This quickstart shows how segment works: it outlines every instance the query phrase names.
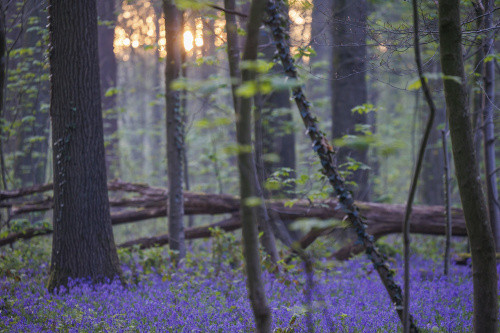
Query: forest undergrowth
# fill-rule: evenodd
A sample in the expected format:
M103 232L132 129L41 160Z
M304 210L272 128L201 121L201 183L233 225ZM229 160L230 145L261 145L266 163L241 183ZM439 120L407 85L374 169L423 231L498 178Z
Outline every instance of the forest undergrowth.
M234 235L217 231L211 240L191 242L189 255L175 269L176 253L164 248L155 248L147 250L123 249L119 251L125 285L119 281L93 286L85 281L72 281L68 289L63 288L54 294L48 293L46 287L50 254L50 236L0 250L0 332L39 332L43 331L72 332L252 332L254 327L252 312L246 294L244 267L238 240ZM339 262L328 258L332 243L324 239L313 246L312 253L315 258L314 285L309 294L303 265L298 258L288 264L280 263L279 272L266 260L262 261L266 291L273 314L273 332L307 332L312 326L313 332L400 332L401 325L379 278L369 261L361 255L347 262ZM449 276L443 276L440 243L427 236L424 246L414 253L411 261L412 295L411 311L423 332L472 332L472 287L471 266L452 265ZM402 267L400 251L400 239L390 236L381 246L395 257L391 261L399 283L402 278Z

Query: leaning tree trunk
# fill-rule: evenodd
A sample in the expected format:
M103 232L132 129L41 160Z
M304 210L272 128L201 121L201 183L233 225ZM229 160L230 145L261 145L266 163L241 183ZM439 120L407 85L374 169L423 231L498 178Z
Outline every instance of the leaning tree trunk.
M256 331L260 333L267 333L271 331L271 324L272 320L270 308L267 302L261 274L261 268L259 252L259 244L257 224L257 206L252 202L257 196L255 170L255 165L253 157L251 136L252 128L251 114L252 108L252 99L242 97L237 100L236 118L238 153L238 164L240 184L242 227L244 254L246 265L248 293L255 319ZM252 0L247 28L247 38L245 44L243 56L243 61L255 61L257 57L259 29L261 25L266 5L266 0ZM246 68L242 73L242 84L254 80L255 73Z
M475 162L475 155L473 143L473 134L469 115L462 48L461 24L460 19L459 0L439 0L439 28L441 59L441 63L444 75L460 78L461 84L452 79L444 79L445 96L448 113L456 176L469 236L473 268L474 308L474 315L473 324L475 332L498 332L498 297L495 246L488 218L487 208L477 166Z
M68 0L64 1L49 1L49 15L51 91L51 107L54 177L54 204L53 223L54 229L51 268L48 288L51 292L62 285L66 285L69 278L90 278L95 281L102 281L112 279L121 273L113 237L107 192L99 77L96 2L92 0L88 1Z
M496 172L495 149L495 138L493 109L495 97L495 61L493 60L488 62L484 63L484 73L483 77L484 85L483 127L484 151L485 179L486 183L489 217L497 252L500 250L500 210L498 198L498 193ZM488 0L484 2L485 4L484 29L491 29L484 41L484 57L494 54L493 46L495 30L492 15L492 11L494 7L494 0Z
M115 0L99 0L97 3L97 10L101 23L98 27L99 57L100 72L101 92L102 103L104 118L104 129L108 142L106 149L106 169L108 178L112 179L119 168L118 139L117 135L118 129L118 114L116 108L116 94L113 93L106 96L108 89L115 87L117 83L117 64L113 48L114 37L116 18L115 9Z
M312 148L320 160L322 172L328 180L339 200L339 206L351 223L358 236L359 243L363 244L367 254L378 273L390 297L401 320L403 321L402 305L403 299L401 288L394 280L393 273L390 269L385 257L379 252L374 243L374 237L367 233L364 219L354 201L350 191L346 188L344 179L340 176L334 159L335 151L317 125L318 120L310 111L311 104L304 94L302 87L294 87L292 92L307 134L312 142ZM299 77L286 40L287 35L284 28L283 18L279 11L279 7L274 0L268 0L268 16L267 23L271 29L277 50L278 56L288 77L295 80ZM410 315L410 329L412 333L418 331Z
M354 1L350 0L333 0L333 14L337 23L333 25L332 34L334 45L332 52L332 89L331 93L332 99L332 114L333 122L332 127L334 140L345 135L362 135L354 129L357 124L367 124L367 113L352 113L352 109L367 102L366 63L366 33L365 29L367 10L367 0ZM356 182L358 186L354 193L354 199L368 201L370 197L369 171L358 169L353 175L352 180ZM368 164L367 149L351 149L347 147L341 147L336 156L340 164L347 162L347 156L365 164Z
M168 220L169 232L171 239L170 244L170 248L179 252L179 259L184 258L186 254L183 219L184 219L183 172L184 137L183 116L181 110L180 91L172 89L171 84L180 77L182 58L182 49L183 45L182 40L182 17L183 13L177 8L173 0L163 0L163 6L165 18L166 48L167 53L166 60L166 103L167 113L166 117L167 125L167 158L169 195L168 202Z

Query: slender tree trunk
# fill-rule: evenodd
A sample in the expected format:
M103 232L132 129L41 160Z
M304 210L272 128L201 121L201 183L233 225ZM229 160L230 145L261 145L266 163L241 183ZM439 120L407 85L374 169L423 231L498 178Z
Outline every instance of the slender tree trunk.
M451 262L451 242L452 228L451 197L451 188L450 184L451 180L447 138L448 134L448 125L446 121L445 129L441 131L442 135L442 145L444 161L444 194L446 226L445 241L444 269L444 275L448 275L449 269Z
M118 131L118 114L116 108L116 94L106 95L107 90L116 86L117 82L117 64L113 48L116 17L115 16L115 0L99 0L97 3L97 10L100 22L98 30L100 77L101 87L101 95L104 119L104 129L106 138L108 142L106 149L106 169L108 178L112 179L119 168Z
M253 167L253 179L248 179L255 188L255 197L260 198L260 203L255 207L256 211L256 220L263 235L260 239L263 247L273 263L277 263L279 256L276 246L276 241L270 224L271 222L264 200L264 195L261 184L263 180L258 173L259 167L260 150L259 148L261 140L259 140L260 131L259 130L260 116L258 102L257 109L254 114L256 147L254 155L255 159ZM241 79L241 75L239 67L239 56L237 30L236 19L234 14L226 14L226 21L228 41L228 53L230 73L232 80L232 85L233 101L236 113L241 102L238 98L236 92L237 87L239 87ZM235 10L235 2L231 0L225 3L226 9ZM251 127L251 123L248 125Z
M54 172L54 229L51 268L48 289L52 291L68 282L68 278L90 278L95 281L105 281L121 274L113 236L107 191L99 76L97 34L97 14L95 1L65 0L67 1L49 1L49 13L51 92L51 108Z
M367 10L367 0L334 0L333 5L333 12L335 19L343 23L334 25L332 34L335 47L332 50L333 65L332 76L332 95L333 139L340 138L347 135L361 134L355 130L355 124L367 124L367 113L353 113L351 109L367 102L366 67L366 34L365 30ZM353 175L352 180L356 182L358 186L353 197L357 200L369 201L370 195L369 174L368 170L358 170ZM352 149L345 147L341 147L336 155L339 164L347 162L347 156L365 164L368 164L367 149Z
M6 34L6 27L4 3L0 2L0 89L0 118L5 118L5 108L7 81L6 83L7 63L7 59ZM6 172L5 167L4 148L3 131L0 127L0 167L2 186L3 189L7 189L6 177L5 176Z
M257 198L256 183L256 173L252 150L251 134L252 130L251 121L252 99L241 97L236 104L236 121L238 150L238 165L240 181L241 212L242 220L242 231L244 247L244 255L246 264L248 293L255 319L256 331L260 333L267 333L271 331L271 312L267 302L261 272L257 223L257 207L251 204L252 199ZM262 21L266 4L266 0L252 0L247 28L247 36L243 56L243 61L255 61L257 57L259 31ZM247 69L242 72L242 83L249 82L255 79L255 74ZM230 74L234 78L233 73Z
M455 166L455 171L469 236L473 268L474 308L474 317L473 321L474 331L479 333L498 332L498 297L495 246L488 217L487 208L476 163L471 163L475 158L473 142L473 137L468 108L463 58L459 0L439 0L439 26L441 63L444 75L458 77L463 82L459 84L451 79L444 80L445 94Z
M493 109L495 97L495 65L494 60L484 63L484 73L483 77L484 87L483 128L484 150L485 177L487 194L489 217L495 243L497 251L500 251L500 204L498 200L498 193L496 172L495 151L495 138ZM491 29L484 41L484 57L494 53L493 44L495 34L492 11L494 7L494 0L486 0L485 5L484 29Z
M476 155L476 162L479 168L481 159L481 155L483 147L482 143L482 120L483 108L482 104L483 94L479 78L472 74L471 92L472 100L472 112L471 116L472 122L472 126L474 137L474 144ZM482 39L479 35L478 40L478 46L475 57L474 64L475 73L483 75L484 59L484 49L482 43ZM478 31L484 27L484 7L481 2L477 3L473 2L476 18L476 27Z
M183 222L184 212L183 204L184 200L183 191L183 165L184 143L184 129L181 109L180 92L172 89L171 83L180 77L182 59L182 49L183 45L182 38L182 12L175 5L174 0L163 0L163 6L165 18L166 44L166 105L167 113L166 117L167 125L167 150L168 184L169 191L168 204L168 219L169 233L171 238L170 245L170 249L175 250L179 252L179 259L184 258L186 253Z

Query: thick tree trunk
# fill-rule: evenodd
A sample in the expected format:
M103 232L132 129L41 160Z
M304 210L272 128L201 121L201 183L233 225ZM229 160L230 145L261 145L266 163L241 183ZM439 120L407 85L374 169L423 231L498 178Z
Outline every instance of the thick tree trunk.
M477 166L475 162L475 155L473 143L473 136L468 108L462 48L460 13L458 0L439 0L439 26L441 63L444 75L458 77L462 82L458 83L450 79L444 80L445 94L448 113L456 176L468 231L470 243L473 268L474 302L474 315L473 324L475 332L498 332L498 316L497 277L495 251L495 246L491 228L488 218L487 208Z
M242 227L244 254L246 265L248 294L254 315L257 333L270 333L272 319L270 309L267 302L261 272L257 223L257 207L250 201L260 200L256 191L256 173L252 150L252 142L251 138L252 128L251 114L252 110L252 99L241 97L237 103L236 116L236 121L238 152L238 165L240 184ZM252 0L247 28L247 36L243 56L243 61L255 61L257 57L259 32L266 6L266 0ZM242 84L255 80L255 73L247 69L242 71Z
M96 2L92 0L88 1L66 0L68 1L49 1L49 13L51 92L51 108L54 172L54 229L51 268L48 289L52 291L68 282L68 278L89 278L95 281L103 281L114 278L121 274L112 231L107 192L99 77L97 34L97 21Z
M347 0L334 0L333 5L333 13L335 20L342 23L333 25L332 35L334 46L332 50L332 98L333 138L337 139L347 135L361 135L355 129L355 124L367 124L367 113L353 113L351 109L367 102L366 65L366 34L365 30L367 10L367 4L366 0L351 1ZM353 175L352 179L358 186L354 192L354 199L368 201L370 197L369 171L358 169ZM347 156L357 161L368 164L367 149L352 149L342 146L337 153L337 160L339 165L347 162Z
M97 10L100 22L98 28L99 58L102 106L103 110L104 128L104 133L108 143L106 147L106 169L108 179L113 179L119 170L119 152L117 132L118 132L118 114L116 108L116 94L106 95L107 90L115 87L117 83L117 64L113 48L114 36L116 19L115 12L115 0L99 0L97 3Z
M179 252L179 259L184 258L186 253L184 237L184 228L183 221L184 217L183 174L184 132L183 119L181 110L180 91L173 90L171 87L172 82L179 78L181 69L183 43L182 42L182 12L175 5L174 0L164 0L163 4L165 19L166 43L167 56L166 57L166 103L167 113L166 117L167 123L167 156L169 199L168 221L169 231L171 237L170 248Z

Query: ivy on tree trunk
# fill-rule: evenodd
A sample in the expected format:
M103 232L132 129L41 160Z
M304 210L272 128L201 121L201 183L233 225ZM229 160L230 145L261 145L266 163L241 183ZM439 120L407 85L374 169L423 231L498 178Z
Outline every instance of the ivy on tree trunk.
M59 287L68 283L69 278L89 278L95 281L105 281L121 274L119 263L113 236L107 191L99 76L99 66L97 38L97 16L95 0L83 1L74 0L58 1L49 1L49 15L51 94L51 110L54 176L53 246L48 289L52 291Z

